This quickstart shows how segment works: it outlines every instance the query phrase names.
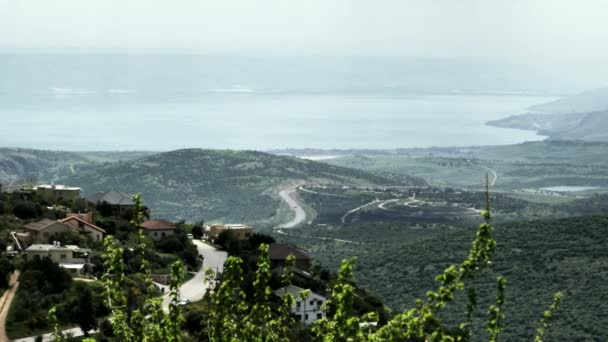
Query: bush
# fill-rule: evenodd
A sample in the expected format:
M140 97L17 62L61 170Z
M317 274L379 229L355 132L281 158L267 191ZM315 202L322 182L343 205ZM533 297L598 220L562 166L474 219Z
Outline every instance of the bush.
M34 219L42 215L42 208L35 203L30 201L20 200L15 203L13 210L13 214L17 217L25 220L30 219Z

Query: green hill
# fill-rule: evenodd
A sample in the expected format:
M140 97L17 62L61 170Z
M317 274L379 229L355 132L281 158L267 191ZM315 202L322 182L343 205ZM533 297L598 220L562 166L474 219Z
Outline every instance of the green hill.
M76 169L76 173L62 178L61 182L83 187L84 195L112 189L133 193L141 192L146 205L151 207L153 216L171 219L182 218L188 220L225 221L244 221L248 223L264 225L277 223L285 219L285 210L277 211L281 204L277 194L279 188L300 181L324 184L337 184L357 186L406 184L411 180L405 177L390 179L361 171L290 157L272 155L260 152L244 151L185 149L145 157L137 160L109 164L84 166Z
M555 317L555 324L549 331L546 341L608 341L608 293L605 289L608 282L608 217L577 217L567 219L501 224L496 224L495 237L498 243L492 266L476 281L479 297L478 317L483 325L488 306L494 301L496 276L502 275L508 278L506 294L506 326L502 341L531 341L537 324L555 291L562 291L564 295L563 307ZM334 242L326 240L294 237L282 237L310 248L315 259L335 270L340 259L357 256L356 278L358 282L395 309L414 306L414 298L422 298L426 291L437 286L433 278L449 265L464 260L475 233L474 228L428 229L396 224L367 224L336 227L301 228L292 232L354 241L355 243ZM460 295L443 315L446 321L454 323L452 318L461 317L464 310L464 296ZM484 340L486 326L476 326L475 340Z
M0 184L7 184L42 181L50 181L63 175L69 174L73 172L73 167L99 163L115 162L140 158L144 156L152 154L152 152L141 152L137 151L129 152L113 152L109 151L81 152L55 151L15 148L0 148Z

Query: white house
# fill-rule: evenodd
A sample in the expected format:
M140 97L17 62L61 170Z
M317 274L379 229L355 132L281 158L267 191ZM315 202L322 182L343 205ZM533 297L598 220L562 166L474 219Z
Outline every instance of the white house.
M291 311L299 322L309 325L318 320L326 317L326 313L325 308L326 298L313 292L294 285L291 285L278 289L273 292L276 296L282 297L288 293L292 295L295 300ZM308 291L307 295L303 297L301 295L302 291Z
M79 274L83 273L85 267L89 262L90 249L80 248L75 245L69 245L61 246L57 241L53 244L34 244L28 247L25 251L27 260L36 259L49 258L54 262L58 263L62 267Z

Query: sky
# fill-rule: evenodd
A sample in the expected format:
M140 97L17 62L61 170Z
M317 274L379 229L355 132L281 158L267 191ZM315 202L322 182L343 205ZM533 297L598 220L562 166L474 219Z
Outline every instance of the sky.
M599 65L608 58L608 22L604 19L608 11L608 0L567 1L563 0L338 0L170 0L55 0L51 1L29 0L0 0L0 51L121 52L149 52L253 55L296 54L321 55L386 55L484 59L520 63L557 63L567 65Z

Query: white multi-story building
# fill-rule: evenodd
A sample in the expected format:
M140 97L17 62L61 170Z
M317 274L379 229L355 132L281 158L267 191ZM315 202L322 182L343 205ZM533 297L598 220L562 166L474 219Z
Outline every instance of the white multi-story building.
M291 311L299 322L309 325L318 320L326 317L326 313L325 308L326 298L311 291L293 285L289 285L274 291L273 293L277 296L282 297L288 293L292 295L295 300ZM300 294L307 293L304 297Z

